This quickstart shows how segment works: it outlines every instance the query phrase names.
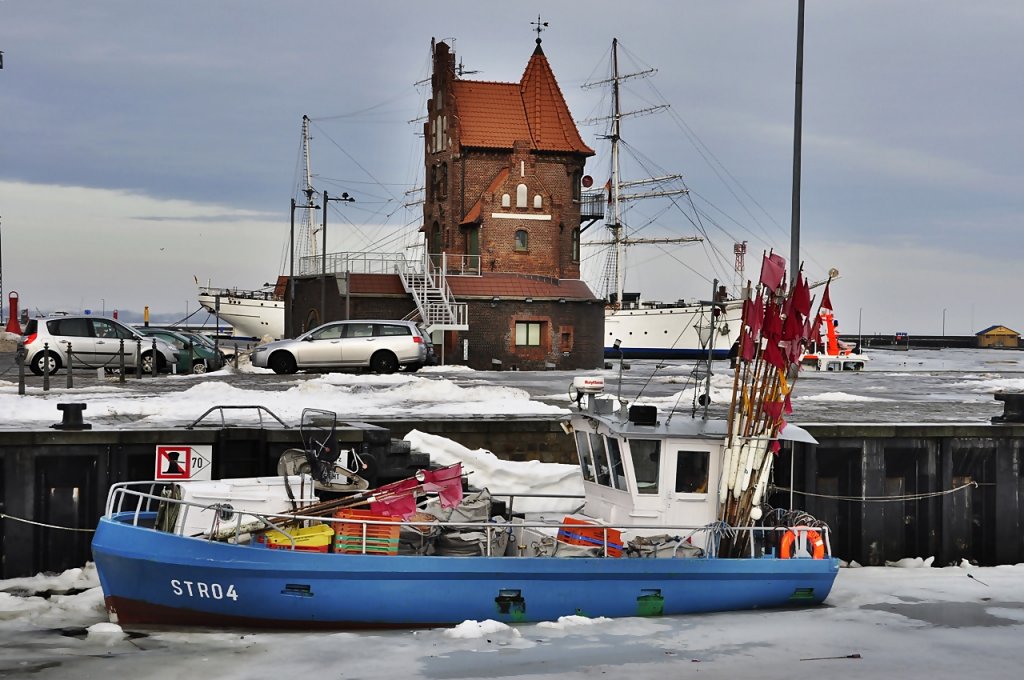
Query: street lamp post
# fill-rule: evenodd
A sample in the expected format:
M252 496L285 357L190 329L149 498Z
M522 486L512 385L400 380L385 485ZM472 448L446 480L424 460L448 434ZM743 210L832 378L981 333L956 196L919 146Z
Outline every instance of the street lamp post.
M295 251L295 220L294 218L296 209L315 210L320 208L312 204L312 196L313 190L310 188L306 190L307 198L307 204L302 206L298 206L294 198L291 199L290 226L290 264L288 288L289 288L288 299L286 307L286 316L288 323L285 334L289 337L295 337L293 316L295 295L295 269L294 265Z
M340 197L329 197L327 191L323 191L322 239L322 265L321 288L320 311L320 323L326 323L326 290L327 268L327 209L329 201L346 202L355 202L354 197L350 197L347 192L343 192Z
M946 314L947 309L943 307L942 314L942 335L944 338L945 334L945 330Z

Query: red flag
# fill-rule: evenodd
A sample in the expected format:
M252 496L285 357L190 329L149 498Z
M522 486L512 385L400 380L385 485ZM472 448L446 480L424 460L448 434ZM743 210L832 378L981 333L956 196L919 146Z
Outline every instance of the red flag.
M786 340L796 340L802 337L802 333L803 329L795 310L791 310L784 322L782 332L782 338Z
M833 311L832 303L831 303L829 291L830 281L827 283L823 293L821 302L819 306L819 310L826 310Z
M771 341L778 341L782 336L782 322L778 306L769 300L765 306L764 321L761 330L762 335Z
M438 493L442 508L450 508L459 505L462 499L462 466L460 462L450 466L433 471L425 470L420 473L423 478L423 491Z
M752 361L755 355L756 346L749 333L747 331L743 331L741 335L740 355L743 361L750 363Z
M798 273L797 281L792 294L792 307L799 312L805 318L809 315L811 308L811 300L809 287L803 278L802 273Z
M752 306L751 316L747 322L750 328L751 337L756 340L760 335L762 328L764 317L764 307L762 297L758 296L755 300Z
M770 421L775 422L779 420L782 414L783 406L783 402L766 402L762 407L762 411L769 417Z
M778 439L775 439L770 442L769 448L773 454L778 454L779 450L781 449L781 445Z
M761 272L759 281L767 287L774 293L782 282L785 276L785 270L786 264L784 258L777 254L772 253L764 255Z
M785 359L779 349L777 341L769 339L763 355L765 360L770 364L774 366L779 370L784 370L786 366Z
M371 511L377 514L392 517L398 517L405 519L417 512L415 492L410 491L406 493L385 495L384 497L372 496L369 505Z
M810 337L814 342L819 344L822 342L821 333L821 326L823 322L821 314L816 315Z
M791 401L790 395L791 394L787 393L784 400L784 410L783 408L785 414L789 415L793 413L793 409Z

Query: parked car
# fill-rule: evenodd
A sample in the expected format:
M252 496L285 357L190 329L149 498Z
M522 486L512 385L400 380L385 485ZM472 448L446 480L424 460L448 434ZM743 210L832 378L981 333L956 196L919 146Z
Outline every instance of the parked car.
M311 369L368 368L378 373L392 373L400 369L415 371L429 362L433 352L430 340L415 322L396 320L350 320L326 323L295 338L276 341L255 348L250 356L253 366L270 368L279 374L293 373L298 370Z
M132 328L112 319L88 315L69 315L39 319L30 319L23 330L27 364L35 375L52 374L68 364L67 350L70 343L75 367L119 369L121 348L123 339L125 368L135 369L137 352L141 354L141 366L144 373L168 372L178 360L178 352L161 339L144 337Z
M147 337L155 337L162 340L176 349L178 353L177 372L182 373L202 374L211 371L219 370L224 364L224 357L210 346L185 333L161 328L146 327L137 328L138 332Z

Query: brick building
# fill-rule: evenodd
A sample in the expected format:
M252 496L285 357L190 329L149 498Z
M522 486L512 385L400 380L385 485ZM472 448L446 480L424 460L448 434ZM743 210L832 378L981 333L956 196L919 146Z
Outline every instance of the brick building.
M539 41L519 82L509 83L463 80L456 72L454 54L445 42L433 42L433 70L427 120L424 124L426 184L422 232L426 254L420 272L399 266L399 275L371 274L334 275L323 314L325 319L417 316L433 335L446 363L463 363L478 369L594 368L603 364L603 304L580 278L580 236L583 176L586 159L594 154L580 136ZM288 311L309 323L319 320L320 281L314 277L297 278L295 308ZM590 203L583 209L589 219L595 218Z

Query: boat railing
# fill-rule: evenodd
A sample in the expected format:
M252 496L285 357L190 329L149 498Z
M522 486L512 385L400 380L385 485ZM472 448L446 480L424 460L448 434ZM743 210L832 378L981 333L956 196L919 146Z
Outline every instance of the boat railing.
M514 522L495 522L493 518L481 521L448 521L433 517L408 519L366 518L304 514L301 508L294 512L262 513L233 507L226 503L205 504L176 498L165 492L173 485L166 482L120 482L111 486L104 515L109 518L118 515L118 521L136 526L152 522L152 515L174 505L179 513L168 532L192 538L238 544L251 543L256 532L270 530L279 531L295 550L296 546L296 530L311 523L359 526L359 536L349 535L350 539L358 538L363 555L372 552L371 545L379 530L397 527L416 530L423 535L432 530L479 532L484 534L483 555L492 556L496 536L520 529L534 529L543 532L579 531L582 526L578 522L554 521L517 517ZM731 527L716 523L704 525L622 524L597 522L583 526L594 538L590 547L599 548L604 557L623 550L621 535L634 536L674 533L672 555L685 545L706 545L703 557L717 557L719 544L725 537L745 547L750 558L759 557L758 550L767 543L782 544L790 533L793 553L818 557L832 555L828 526L765 526ZM209 529L197 534L185 534L188 512L214 511ZM510 499L506 511L512 517L511 505L515 499L580 499L584 497L559 494L492 493L490 497ZM816 553L814 544L821 541Z

